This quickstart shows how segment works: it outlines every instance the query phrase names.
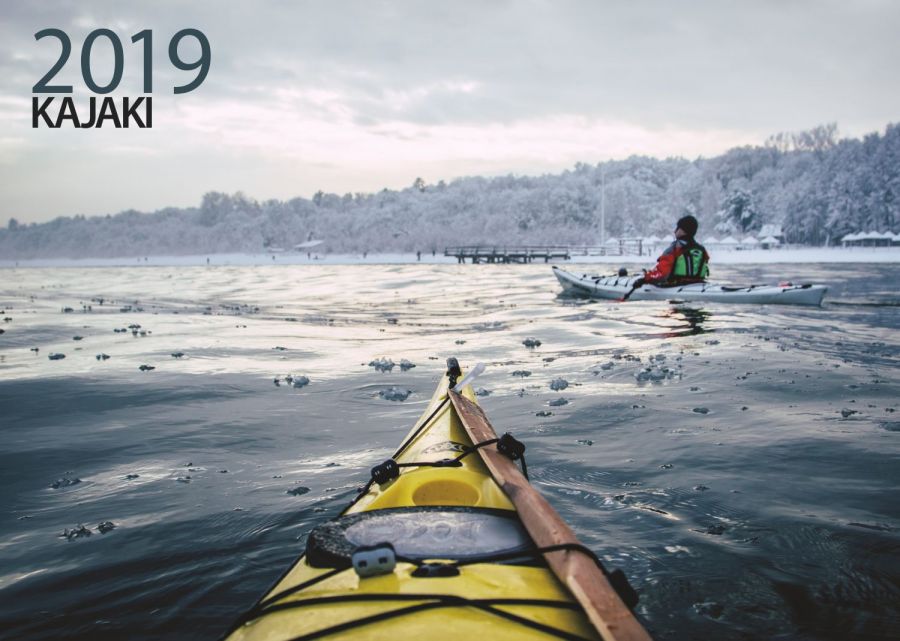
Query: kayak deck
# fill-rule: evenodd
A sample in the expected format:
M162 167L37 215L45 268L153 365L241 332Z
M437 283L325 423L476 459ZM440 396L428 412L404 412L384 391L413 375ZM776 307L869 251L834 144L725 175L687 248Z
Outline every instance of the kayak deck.
M238 628L229 639L272 639L325 638L339 640L362 639L395 639L399 635L425 639L454 638L461 634L485 635L485 639L546 639L560 636L526 625L514 623L496 611L560 631L569 638L598 639L597 635L561 584L547 580L545 568L492 564L467 566L460 576L424 579L412 577L415 565L400 562L391 574L360 579L350 568L294 595L279 600L275 610ZM329 572L300 565L285 579L295 584Z
M585 558L581 552L557 551L542 555L513 503L495 479L481 454L499 452L493 440L476 448L460 408L469 413L477 405L470 385L457 395L444 376L428 406L391 460L399 466L382 478L377 473L339 517L312 530L304 554L253 609L234 625L228 641L326 639L396 639L399 635L430 639L458 639L459 635L478 634L487 639L650 639L598 572L599 578L618 606L611 627L601 635L570 586L560 580L544 559L551 556ZM366 575L356 566L370 544L380 556L379 541L390 541L397 553L396 565L376 574ZM371 559L376 565L385 559Z
M639 276L601 276L570 273L553 265L554 275L566 291L602 299L620 300L628 294L628 300L668 300L754 304L779 304L820 306L828 288L823 285L753 285L745 287L735 287L712 283L697 283L666 287L647 284L634 288Z

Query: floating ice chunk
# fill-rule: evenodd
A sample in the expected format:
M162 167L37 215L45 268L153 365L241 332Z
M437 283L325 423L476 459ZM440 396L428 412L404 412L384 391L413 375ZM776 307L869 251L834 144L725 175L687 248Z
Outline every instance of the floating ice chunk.
M694 603L693 608L697 614L714 619L719 619L725 610L723 605L713 601Z
M402 389L394 386L383 390L379 391L379 396L385 400L394 401L405 401L411 393L411 390Z
M105 521L98 524L97 529L101 534L105 534L111 531L117 527L113 522L109 521Z
M76 485L82 482L80 478L75 478L63 477L53 482L50 487L54 489Z
M645 367L634 375L638 382L661 382L665 380L680 377L679 373L665 366L661 367L657 365L653 365Z
M385 357L381 357L383 358L373 360L368 363L368 365L381 372L391 371L395 367L395 363L390 359Z
M70 541L77 538L88 537L92 535L91 531L83 525L81 524L71 529L66 528L60 538L65 538Z
M506 325L500 321L494 321L490 322L477 323L472 327L476 331L497 331L505 329Z

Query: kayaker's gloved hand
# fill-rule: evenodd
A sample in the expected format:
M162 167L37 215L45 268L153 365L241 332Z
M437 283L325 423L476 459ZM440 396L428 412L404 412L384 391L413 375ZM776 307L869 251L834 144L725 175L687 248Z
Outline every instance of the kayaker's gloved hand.
M646 284L646 278L648 270L642 268L642 276L637 279L633 282L632 288L636 289Z

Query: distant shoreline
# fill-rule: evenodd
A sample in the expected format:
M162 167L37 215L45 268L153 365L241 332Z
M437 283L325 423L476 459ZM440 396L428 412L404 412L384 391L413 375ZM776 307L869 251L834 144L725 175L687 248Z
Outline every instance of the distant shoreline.
M371 253L364 256L360 254L312 254L308 259L306 254L292 253L226 254L100 258L46 258L22 260L0 260L0 268L140 267L145 266L208 266L315 265L424 264L457 264L456 258L437 254L423 253L420 261L414 253ZM789 248L765 250L720 250L712 252L712 263L724 265L823 263L900 263L900 247L852 247L848 248ZM647 255L575 256L570 261L557 260L549 262L560 266L582 264L648 265L654 262L655 254ZM534 265L544 264L543 261L534 261Z

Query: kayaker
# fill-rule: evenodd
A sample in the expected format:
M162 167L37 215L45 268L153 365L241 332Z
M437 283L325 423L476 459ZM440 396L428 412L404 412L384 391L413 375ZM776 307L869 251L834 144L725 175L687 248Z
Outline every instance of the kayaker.
M641 283L665 286L702 282L708 277L709 271L708 267L709 259L708 253L703 246L696 242L695 237L698 227L698 220L693 215L686 215L678 220L674 232L675 239L659 258L656 266L650 271L645 270Z

